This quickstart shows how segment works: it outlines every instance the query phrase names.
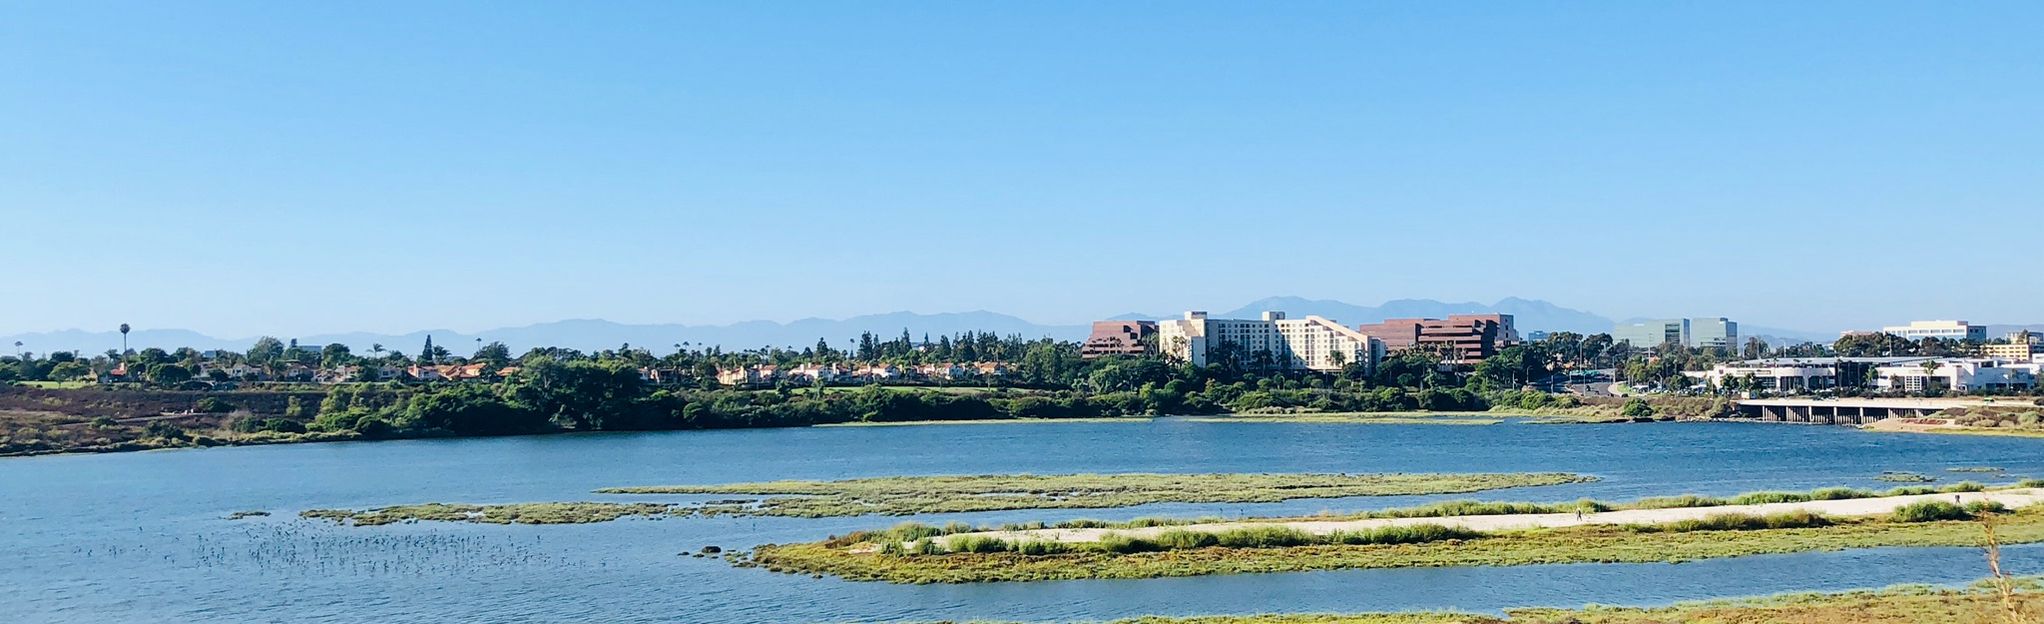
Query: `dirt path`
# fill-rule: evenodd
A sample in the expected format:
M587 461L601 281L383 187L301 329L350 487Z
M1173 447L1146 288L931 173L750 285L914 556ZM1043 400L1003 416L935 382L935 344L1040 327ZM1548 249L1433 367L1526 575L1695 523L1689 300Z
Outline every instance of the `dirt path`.
M1274 522L1228 522L1122 529L1048 529L1017 531L993 531L963 534L998 538L1009 541L1093 542L1111 533L1134 537L1152 537L1171 530L1214 532L1253 527L1284 526L1317 535L1407 525L1440 525L1482 531L1496 531L1593 525L1658 524L1728 513L1763 515L1794 511L1805 511L1838 517L1883 515L1905 505L1927 501L1970 503L1991 500L2013 509L2044 502L2044 492L2030 488L1998 491L1747 505L1615 511L1585 514L1526 514L1347 520L1305 520Z

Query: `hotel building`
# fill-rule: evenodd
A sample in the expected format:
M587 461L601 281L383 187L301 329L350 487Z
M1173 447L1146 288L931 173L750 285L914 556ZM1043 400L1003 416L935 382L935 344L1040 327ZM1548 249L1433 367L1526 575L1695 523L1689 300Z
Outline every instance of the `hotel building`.
M1267 311L1258 319L1215 319L1200 311L1189 311L1181 319L1158 322L1158 347L1165 356L1197 366L1204 366L1225 353L1231 353L1243 367L1336 372L1351 363L1360 363L1372 371L1385 352L1384 342L1324 318L1312 315L1302 319L1288 319L1283 312ZM1260 362L1267 353L1268 363Z

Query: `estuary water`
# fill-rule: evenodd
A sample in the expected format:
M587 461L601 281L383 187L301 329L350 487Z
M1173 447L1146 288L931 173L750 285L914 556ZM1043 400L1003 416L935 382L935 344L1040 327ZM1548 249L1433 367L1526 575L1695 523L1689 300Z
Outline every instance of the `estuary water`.
M1314 572L1140 580L909 586L777 574L678 553L808 540L897 523L903 518L681 518L564 526L511 526L429 523L357 528L296 518L299 510L419 503L607 500L688 501L700 496L621 497L591 494L600 487L933 474L1112 472L1573 472L1596 475L1600 482L1450 496L1329 499L1246 505L1159 505L1107 510L1016 511L917 517L918 521L979 523L1166 515L1267 515L1354 511L1453 498L1553 501L1836 486L1887 487L1872 478L1887 469L1993 482L2044 475L2044 439L1864 433L1844 428L1758 424L1542 425L1512 423L1488 426L1207 423L1163 418L1152 422L949 425L600 434L316 444L0 459L0 622L822 622L975 619L1058 621L1143 615L1451 609L1485 612L1511 607L1635 604L1911 583L1961 584L1987 575L1974 549L1883 549L1741 558L1679 564L1618 564ZM2017 573L2044 572L2044 549L2025 546L2005 553ZM2006 475L1950 473L1947 467L2002 466ZM233 512L258 510L273 515L228 521Z

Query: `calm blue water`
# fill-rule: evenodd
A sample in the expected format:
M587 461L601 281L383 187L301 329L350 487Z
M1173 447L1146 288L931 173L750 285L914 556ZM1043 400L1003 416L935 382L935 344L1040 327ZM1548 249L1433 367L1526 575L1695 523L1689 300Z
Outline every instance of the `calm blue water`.
M1157 422L747 430L295 445L0 460L0 622L497 621L705 622L866 621L997 618L1028 620L1094 619L1146 614L1456 609L1658 603L1715 597L1975 580L1986 575L1977 550L1895 549L1756 557L1672 565L1594 565L1318 572L1147 580L921 586L857 583L732 568L718 560L676 556L706 545L743 548L761 543L802 541L898 522L899 518L635 520L580 526L496 526L436 523L355 529L297 519L298 510L439 501L498 502L608 499L588 493L597 487L921 474L1107 472L1378 472L1571 471L1602 476L1599 483L1489 492L1469 498L1520 500L1622 499L1689 492L1705 494L1842 485L1880 487L1872 478L1883 470L1913 470L1952 481L1983 476L1943 473L1946 467L1988 465L2008 467L2010 479L2044 473L2044 440L1877 434L1827 427L1733 424L1434 426ZM1381 497L1248 505L1157 505L1119 510L1002 512L925 517L923 521L993 522L1179 514L1292 514L1402 506L1443 497ZM2017 572L2044 572L2044 548L2017 547L2008 556ZM232 511L260 509L274 517L226 521Z

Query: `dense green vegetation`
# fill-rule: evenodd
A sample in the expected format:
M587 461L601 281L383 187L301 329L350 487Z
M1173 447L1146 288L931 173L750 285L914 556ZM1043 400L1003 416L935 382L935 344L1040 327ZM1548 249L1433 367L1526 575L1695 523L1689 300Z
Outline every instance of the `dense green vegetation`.
M1561 333L1544 341L1512 346L1472 367L1443 367L1438 356L1422 352L1399 353L1372 367L1356 363L1337 373L1268 369L1269 355L1221 350L1208 366L1193 367L1158 357L1079 358L1077 343L974 332L918 340L905 333L894 339L863 335L850 350L834 348L826 340L802 349L771 347L740 351L678 343L665 356L628 345L592 353L541 347L516 358L501 344L485 344L465 358L429 342L414 356L379 346L357 354L344 345L304 346L265 337L244 353L149 349L87 357L70 353L0 356L0 396L17 382L64 385L97 378L103 385L41 392L81 392L78 403L99 404L87 394L108 389L145 394L187 389L207 395L163 411L222 415L220 419L187 418L156 427L106 426L82 434L83 420L101 416L139 418L155 414L92 413L78 420L51 420L0 405L0 454L340 439L522 434L564 431L695 429L884 422L1099 418L1165 414L1437 412L1498 410L1554 415L1557 421L1669 419L1723 414L1722 402L1680 406L1672 397L1645 406L1530 390L1528 384L1583 367L1615 365L1641 353L1600 336ZM761 366L891 366L903 369L930 363L999 364L999 371L858 387L780 380L765 388L724 388L716 381L718 371ZM472 365L474 378L435 382L410 378L413 365ZM247 390L317 393L285 405L243 405L240 396Z
M722 494L771 496L761 501L732 504L706 504L702 513L807 517L874 515L904 515L1025 509L1111 508L1156 503L1265 503L1296 499L1461 493L1507 488L1590 482L1592 477L1559 473L1515 474L1101 474L929 476L873 478L835 481L785 481L721 485L624 487L599 490L603 494Z

